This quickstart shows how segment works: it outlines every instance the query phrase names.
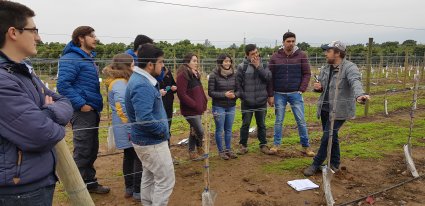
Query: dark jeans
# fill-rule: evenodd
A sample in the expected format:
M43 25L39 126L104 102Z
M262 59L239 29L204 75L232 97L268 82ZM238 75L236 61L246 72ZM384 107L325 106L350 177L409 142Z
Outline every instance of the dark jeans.
M131 193L140 193L140 187L142 175L143 167L142 169L142 164L135 151L133 147L125 149L124 150L123 167L123 171L125 183L126 192Z
M30 206L28 205L35 206L51 206L52 204L53 196L55 188L55 185L51 185L46 187L40 188L34 191L19 194L9 195L0 195L0 206Z
M94 167L94 163L97 158L98 151L99 147L98 130L99 123L100 119L99 113L95 111L85 112L77 111L79 112L74 112L71 122L73 130L86 128L90 128L97 127L93 129L87 129L74 131L73 136L74 149L73 154L74 159L82 177L87 186L88 190L97 186L96 171Z
M256 122L257 126L257 137L260 142L260 146L265 145L267 144L266 133L265 119L267 112L267 107L251 108L242 106L242 122L243 120L242 126L240 130L240 141L239 143L244 146L247 147L248 140L249 134L249 130L253 115L255 115Z
M323 135L321 139L321 144L319 150L317 154L314 158L313 165L318 168L319 168L322 163L326 160L327 156L327 147L330 133L330 128L331 124L330 119L329 112L322 111L321 114L322 127L323 131ZM338 137L338 132L342 125L344 124L345 120L335 120L334 123L333 137L331 155L331 165L337 168L339 168L340 162L340 149Z
M203 142L204 132L202 124L201 115L196 115L198 116L190 116L186 117L188 122L190 125L189 145L189 151L191 152L195 151L196 147L201 148L202 148Z

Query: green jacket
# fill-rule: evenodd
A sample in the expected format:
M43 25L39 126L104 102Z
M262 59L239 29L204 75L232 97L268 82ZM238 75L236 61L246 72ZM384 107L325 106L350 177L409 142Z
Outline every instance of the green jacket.
M356 98L365 94L362 84L360 71L357 66L353 63L345 59L339 67L339 71L334 71L330 82L329 91L329 108L332 112L335 105L334 104L334 100L337 81L339 77L338 92L336 104L335 120L344 120L351 119L355 117L356 105ZM319 99L318 104L317 117L320 118L321 110L323 103L326 90L328 85L328 81L330 69L330 65L329 64L321 69L318 79L323 88L322 91L317 91L322 93Z

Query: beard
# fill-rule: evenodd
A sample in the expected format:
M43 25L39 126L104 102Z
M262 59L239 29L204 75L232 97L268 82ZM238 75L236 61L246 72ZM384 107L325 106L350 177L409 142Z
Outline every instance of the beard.
M285 50L288 52L289 52L293 51L294 47L292 44L291 46L285 47L284 45Z
M91 51L93 51L96 47L96 45L94 44L90 44L86 42L85 42L83 46L87 49Z
M327 62L329 64L335 64L335 59L329 59L328 57Z

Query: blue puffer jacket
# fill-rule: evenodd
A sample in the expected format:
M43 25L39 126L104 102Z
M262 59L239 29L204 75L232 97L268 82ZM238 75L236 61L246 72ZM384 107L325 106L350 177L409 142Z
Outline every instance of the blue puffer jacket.
M126 91L126 97L125 101L128 118L130 123L137 123L131 125L131 140L133 143L141 146L158 144L169 139L168 119L162 102L162 97L159 91L159 89L152 85L152 81L146 77L150 74L139 68L135 68L135 71L129 80ZM158 83L154 80L156 85ZM149 76L152 80L153 77Z
M47 89L35 75L34 73L29 71L29 66L23 63L16 63L8 59L4 54L0 52L0 107L2 111L0 113L0 195L17 194L32 191L44 187L55 184L57 180L55 173L56 155L53 147L65 136L65 129L63 125L67 124L71 118L73 110L69 100ZM45 103L45 95L53 96L54 103L46 106Z
M79 111L85 104L89 105L98 112L101 112L103 108L103 102L100 90L100 85L99 81L98 68L93 59L95 55L94 51L90 56L74 44L71 41L64 49L62 55L63 55L60 59L59 64L57 88L59 93L65 96L70 100L75 111Z

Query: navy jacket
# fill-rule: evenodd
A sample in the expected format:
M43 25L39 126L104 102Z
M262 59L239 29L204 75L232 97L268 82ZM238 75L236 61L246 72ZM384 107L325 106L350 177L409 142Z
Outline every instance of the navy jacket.
M103 108L103 102L100 90L100 85L99 81L98 68L93 58L95 55L94 51L91 57L85 52L71 42L64 48L64 49L59 62L59 70L57 86L58 92L66 97L70 100L75 111L80 111L81 107L87 104L100 113Z
M53 92L46 88L34 73L29 71L29 66L23 63L16 63L7 58L4 54L0 52L0 107L2 111L0 113L0 194L17 194L32 191L39 188L55 184L57 180L54 172L56 161L54 147L65 135L65 126L71 118L73 111L69 100ZM52 96L55 103L45 106L45 95Z
M309 84L310 79L311 75L310 66L308 62L307 55L296 47L295 46L294 51L291 55L287 55L282 48L271 57L269 64L270 71L272 72L273 84L273 91L278 92L286 93L299 91L301 92L305 92Z

